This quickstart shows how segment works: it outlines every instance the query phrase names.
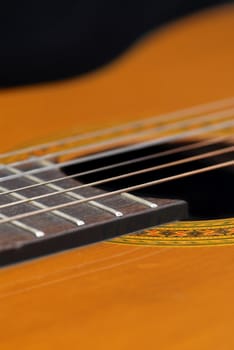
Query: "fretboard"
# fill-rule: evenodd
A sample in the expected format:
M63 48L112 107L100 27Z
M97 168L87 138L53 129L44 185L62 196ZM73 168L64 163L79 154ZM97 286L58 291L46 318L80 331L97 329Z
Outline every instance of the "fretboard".
M94 187L89 187L71 190L64 193L59 192L82 185L82 183L70 178L54 182L49 182L65 176L61 169L47 170L48 163L39 162L36 158L27 164L14 166L8 165L2 167L0 171L0 192L5 194L0 194L0 220L5 222L0 224L0 265L4 265L91 243L112 238L119 235L137 231L167 222L183 219L187 216L187 208L186 203L182 201L156 198L147 198L126 192L119 194L85 202L85 203L66 206L66 204L76 202L107 193L108 191ZM23 215L28 213L35 213L27 218ZM55 206L63 207L55 210L49 210ZM57 193L50 197L49 193ZM17 215L18 219L10 219ZM46 212L36 214L42 210ZM40 169L44 171L36 171ZM34 197L42 197L37 199Z

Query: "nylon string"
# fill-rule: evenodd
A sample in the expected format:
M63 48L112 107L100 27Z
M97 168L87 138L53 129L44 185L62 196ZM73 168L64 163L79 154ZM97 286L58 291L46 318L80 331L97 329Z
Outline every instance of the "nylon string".
M227 167L234 166L234 161L233 160L224 162L214 165L197 169L195 170L182 173L175 175L148 182L137 185L127 187L107 193L104 193L79 200L71 201L73 202L53 206L44 209L40 209L35 211L17 215L12 216L5 219L0 219L0 224L12 222L12 221L27 218L41 214L50 212L56 210L70 207L76 205L86 203L95 200L109 197L120 194L125 192L129 192L144 188L155 185L171 181L178 179L185 178L190 176L199 174Z
M17 155L28 153L62 145L84 139L107 135L111 133L118 132L126 129L127 128L136 128L140 125L145 125L162 120L171 120L188 115L195 115L204 112L211 111L216 109L220 109L234 105L234 97L227 98L203 104L198 105L188 108L165 114L148 118L141 121L137 121L124 124L120 126L115 127L107 128L103 130L99 130L86 133L83 135L77 135L54 141L34 146L24 148L0 154L0 159Z
M182 140L187 137L192 137L198 135L214 132L218 130L230 129L230 128L234 127L234 120L228 120L221 123L216 123L203 127L187 131L171 136L165 136L157 139L139 143L130 146L120 147L114 150L99 152L98 155L103 157L116 155L121 151L131 151L141 149L145 147L165 144L170 142ZM68 161L57 163L52 163L51 165L45 166L42 168L38 168L26 171L24 173L18 174L8 175L0 178L0 183L9 180L20 178L26 175L38 174L42 173L46 171L59 169L66 166L76 165L85 161L93 160L97 158L97 153L91 155ZM36 161L40 160L40 158L35 158ZM13 166L16 164L12 163L9 165ZM4 169L4 165L2 168Z
M148 160L156 159L164 156L176 154L187 151L197 149L202 147L207 146L213 145L218 143L232 140L232 138L227 136L222 136L224 137L219 137L212 139L207 140L198 142L164 151L158 153L129 160L93 169L70 175L68 175L50 180L21 187L5 191L0 194L0 196L18 192L27 189L35 188L59 182L63 180L71 179L87 175L94 174L111 169L122 167L122 166L136 164Z
M204 153L194 156L186 158L163 164L132 172L127 173L120 175L104 179L81 185L79 185L49 193L32 197L14 202L5 204L0 206L0 210L1 209L14 206L32 201L37 201L35 200L56 196L54 195L64 194L76 190L93 186L101 185L110 182L115 181L126 178L147 173L154 171L163 169L199 160L217 156L234 152L234 145L229 147L225 147L215 151Z

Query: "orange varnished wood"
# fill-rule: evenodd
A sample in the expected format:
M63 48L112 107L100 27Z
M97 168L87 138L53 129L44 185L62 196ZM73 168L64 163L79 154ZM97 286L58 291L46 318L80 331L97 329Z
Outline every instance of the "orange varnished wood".
M215 348L230 349L234 346L234 339L232 331L234 307L232 301L233 289L234 247L186 248L158 248L122 246L104 243L33 263L20 266L2 271L0 276L1 330L1 345L3 349L13 349L20 346L24 349L62 349L66 348L105 349L156 348L167 349L211 349Z
M233 328L234 307L232 302L234 259L234 247L166 248L115 244L107 242L5 269L0 272L0 339L1 349L62 349L66 348L97 349L232 349L234 345ZM66 135L72 132L111 125L222 98L230 97L234 92L233 50L234 14L233 6L201 14L174 24L151 36L137 45L111 65L80 79L43 86L4 91L0 92L1 126L1 151L56 136Z
M223 10L219 9L208 14L203 14L186 19L182 22L168 27L147 37L119 59L111 65L85 77L61 83L3 91L0 94L1 120L0 125L2 130L0 144L1 150L18 147L23 144L34 143L49 137L64 135L91 128L102 128L107 125L119 124L128 120L134 120L202 103L228 97L233 94L233 45L231 45L233 38L233 10Z

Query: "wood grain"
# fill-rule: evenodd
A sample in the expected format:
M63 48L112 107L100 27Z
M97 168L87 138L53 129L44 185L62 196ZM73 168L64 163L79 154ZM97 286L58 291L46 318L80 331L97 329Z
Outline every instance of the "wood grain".
M232 301L233 292L234 246L226 246L187 248L165 248L102 243L67 253L2 270L0 274L0 341L2 349L62 349L66 348L97 349L202 349L232 349L234 345L233 326L234 307ZM214 10L183 20L164 29L141 42L111 65L84 78L45 86L15 90L2 91L0 95L1 121L1 134L0 147L2 151L48 138L52 135L58 136L93 127L98 128L144 117L230 96L234 92L233 50L234 14L233 6Z

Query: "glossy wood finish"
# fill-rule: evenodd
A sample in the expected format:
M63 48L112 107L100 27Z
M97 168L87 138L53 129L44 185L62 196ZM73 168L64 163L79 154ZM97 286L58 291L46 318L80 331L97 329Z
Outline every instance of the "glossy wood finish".
M231 349L234 345L234 340L232 331L234 306L232 302L233 290L233 247L187 248L157 248L125 246L104 243L51 258L5 270L1 272L0 298L1 302L1 345L3 349L62 349L66 348L103 349L155 348L168 349L212 349L216 348Z
M52 137L67 135L83 130L108 126L155 115L164 112L168 112L198 104L229 97L233 94L233 48L231 44L233 39L233 11L230 6L228 11L220 9L189 18L165 28L159 32L153 33L134 46L131 50L108 66L96 72L82 78L60 83L3 91L0 95L1 117L1 150L11 149L27 144L36 143Z
M233 317L234 309L232 301L233 290L234 246L217 246L189 248L180 247L151 247L119 244L106 242L2 270L0 274L0 341L2 349L62 349L66 348L97 349L232 349L234 345L233 328ZM96 73L73 81L45 86L5 91L0 93L1 123L1 151L57 136L66 135L70 132L98 128L144 117L230 96L234 92L233 49L234 11L232 6L192 17L170 26L151 36L134 47L117 61Z

